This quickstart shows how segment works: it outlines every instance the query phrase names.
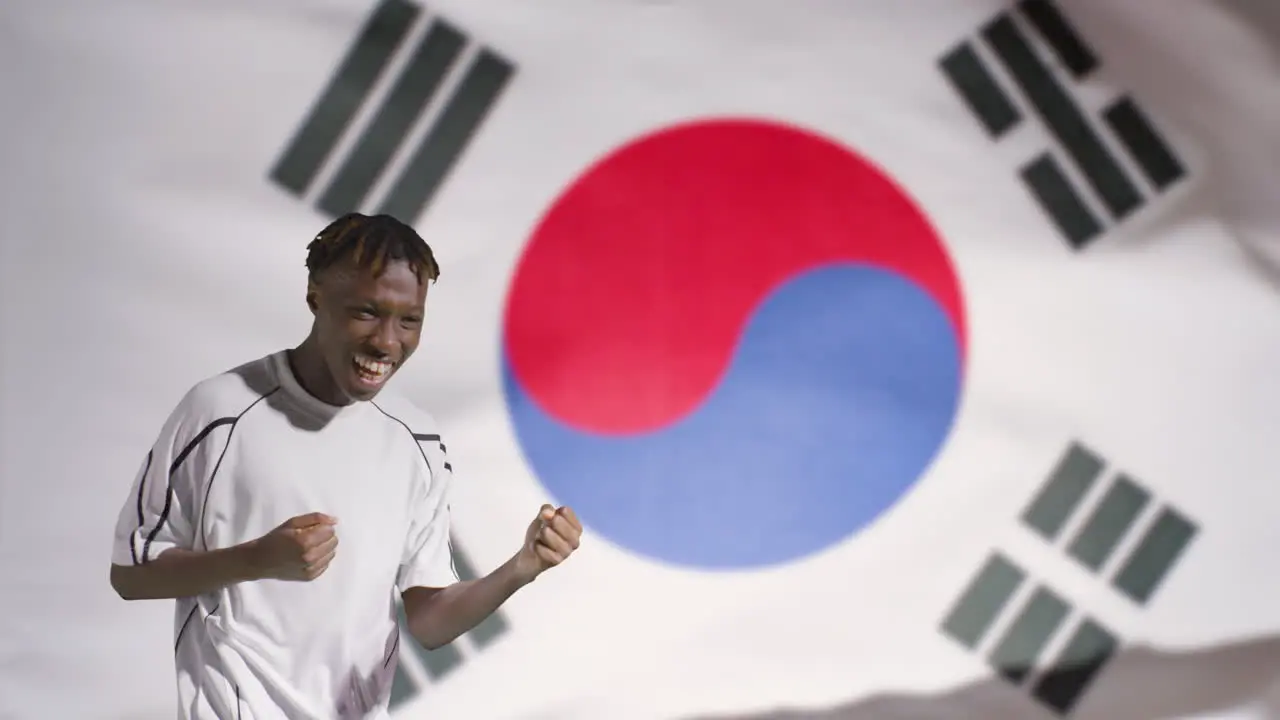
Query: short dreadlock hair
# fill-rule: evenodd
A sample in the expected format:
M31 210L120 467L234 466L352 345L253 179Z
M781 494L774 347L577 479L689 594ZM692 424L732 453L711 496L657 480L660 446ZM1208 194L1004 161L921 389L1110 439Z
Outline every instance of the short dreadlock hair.
M380 275L392 261L407 261L419 280L435 281L440 276L440 268L430 247L413 228L391 216L383 214L370 216L352 211L336 219L322 230L308 245L306 263L309 280L315 281L321 272L348 257L352 257L358 267L372 271L376 275Z

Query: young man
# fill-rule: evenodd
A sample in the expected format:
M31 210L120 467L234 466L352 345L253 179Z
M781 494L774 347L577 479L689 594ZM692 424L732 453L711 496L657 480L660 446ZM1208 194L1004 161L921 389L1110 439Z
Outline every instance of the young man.
M229 720L385 718L399 645L393 591L400 591L411 636L429 649L447 644L479 623L516 591L575 552L583 529L571 509L544 505L526 532L524 546L488 577L460 583L452 567L449 540L451 467L437 427L429 415L382 388L418 347L428 286L440 273L431 249L413 229L390 217L349 214L329 225L309 244L307 303L315 318L309 335L297 348L278 352L195 384L172 412L145 460L118 518L110 575L113 588L125 599L176 598L175 649L180 718Z

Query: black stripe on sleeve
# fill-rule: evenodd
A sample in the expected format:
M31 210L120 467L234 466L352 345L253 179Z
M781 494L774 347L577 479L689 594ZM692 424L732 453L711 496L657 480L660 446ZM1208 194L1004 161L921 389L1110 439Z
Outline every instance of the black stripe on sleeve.
M223 425L234 424L238 418L234 417L223 417L212 422L201 431L183 450L174 461L169 470L169 475L172 476L180 467L189 455L214 429Z
M138 528L141 529L145 522L144 511L144 499L146 482L154 454L154 449L148 451L145 464L141 475L139 479L139 484L137 496L137 508ZM130 548L132 560L134 565L139 564L136 541L138 532L130 533Z
M414 439L419 442L436 442L443 454L447 455L447 449L445 444L443 443L439 434L427 434L413 433ZM444 469L451 472L452 468L451 464L447 460L443 464Z
M414 433L412 429L402 420L392 415L375 403L370 403L382 413L382 414L402 426L411 436L415 442L423 459L427 466L429 473L434 474L432 467L421 444L423 442L440 442L440 435L436 434L428 434Z
M220 418L211 422L197 434L195 438L186 445L170 466L168 476L164 506L154 528L149 532L143 546L143 551L140 560L144 565L152 560L149 555L150 547L167 521L172 508L174 489L174 477L190 454L217 428L226 425L232 426L232 432L237 421L251 408L263 399L276 391L278 387L257 398L236 416ZM138 532L143 530L140 524Z
M167 521L172 508L173 494L173 480L177 471L198 445L216 429L224 425L234 424L236 418L230 417L224 417L213 421L198 433L195 438L186 445L173 462L169 469L164 505L156 524L147 535L140 560L143 565L151 561L149 555L150 547ZM141 524L137 532L143 531Z
M261 396L242 411L236 418L228 434L222 450L206 484L204 497L201 503L200 511L195 517L198 524L202 547L208 550L207 538L204 531L204 518L212 487L223 460L228 450L239 420L243 418L248 412L260 402L281 389L278 385L277 387Z

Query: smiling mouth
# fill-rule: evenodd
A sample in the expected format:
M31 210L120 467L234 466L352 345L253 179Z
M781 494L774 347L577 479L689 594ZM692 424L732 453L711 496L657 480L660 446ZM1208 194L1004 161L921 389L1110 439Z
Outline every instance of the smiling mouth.
M374 360L365 356L356 355L353 360L353 365L358 378L366 384L376 386L382 384L389 376L394 365L387 361Z

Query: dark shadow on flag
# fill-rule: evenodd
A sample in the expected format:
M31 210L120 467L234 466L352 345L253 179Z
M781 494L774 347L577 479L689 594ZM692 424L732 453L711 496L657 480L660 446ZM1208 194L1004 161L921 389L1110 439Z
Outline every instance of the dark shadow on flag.
M1271 715L1280 709L1280 637L1271 637L1185 652L1169 652L1140 646L1122 649L1106 664L1066 717L1076 720L1154 720L1230 710L1255 703ZM1035 700L1029 691L1039 678L1018 687L1000 677L991 678L935 695L880 695L827 709L780 709L758 713L705 716L690 720L952 720L959 718L980 718L984 720L1048 720L1065 717Z

